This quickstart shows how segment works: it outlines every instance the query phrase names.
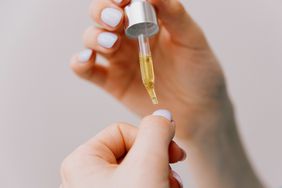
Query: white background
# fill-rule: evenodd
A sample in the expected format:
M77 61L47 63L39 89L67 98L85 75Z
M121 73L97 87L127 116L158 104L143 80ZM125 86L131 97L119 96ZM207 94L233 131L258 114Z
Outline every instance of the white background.
M81 1L59 0L27 0L23 1L7 0L0 0L0 180L0 187L13 188L43 188L58 187L60 183L58 173L60 164L63 158L77 146L95 134L104 127L116 121L139 122L138 118L132 114L107 94L95 87L76 78L68 67L69 59L72 54L82 49L81 36L85 28L92 24L88 16L88 8L89 0ZM230 93L235 104L237 113L239 128L249 155L254 165L265 182L272 187L277 187L282 184L282 79L282 0L239 0L235 1L217 0L190 0L186 5L187 9L203 28L226 73ZM186 165L181 164L176 167L185 180L185 185L190 184L186 174L189 170Z

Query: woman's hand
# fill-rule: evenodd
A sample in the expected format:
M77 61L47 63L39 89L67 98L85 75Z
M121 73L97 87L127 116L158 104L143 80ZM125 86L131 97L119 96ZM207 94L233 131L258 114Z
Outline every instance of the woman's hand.
M86 143L77 148L74 152L65 159L62 165L61 173L62 177L62 183L61 188L126 188L181 188L182 184L178 175L169 167L169 163L174 163L185 159L185 152L172 140L174 136L175 126L168 111L160 110L151 115L144 118L141 123L139 129L133 126L123 123L115 124L107 128Z
M152 55L154 62L156 82L156 91L160 104L153 106L142 84L139 67L137 42L126 37L123 31L124 14L123 7L128 4L130 0L94 0L90 10L92 19L101 26L100 28L90 27L84 35L84 41L85 47L90 49L73 56L71 67L79 76L101 87L114 96L133 111L141 116L148 114L156 108L166 108L171 110L177 123L176 136L185 139L185 146L189 146L191 155L189 156L190 168L195 180L195 187L204 188L216 188L255 187L259 188L263 187L250 165L242 146L237 130L232 107L227 94L223 73L201 30L177 0L149 0L157 10L160 26L160 33L151 40ZM108 59L109 66L103 66L95 63L97 53Z
M178 122L177 135L183 138L189 138L196 133L209 132L208 129L213 126L206 122L216 122L216 118L210 119L210 116L214 117L227 101L224 79L221 69L216 59L208 45L202 31L187 13L181 4L176 0L149 0L156 7L160 24L160 33L151 40L152 56L154 61L156 84L156 91L160 104L155 106L151 102L142 83L140 73L137 41L128 39L124 34L124 14L123 7L129 3L129 0L93 0L90 11L92 19L101 26L99 28L90 26L85 33L84 38L85 47L89 49L78 54L73 57L71 66L76 73L81 77L101 87L114 96L133 111L141 116L148 114L157 108L165 108L170 109L175 116L175 120ZM108 60L109 65L105 66L95 63L97 54L101 55Z

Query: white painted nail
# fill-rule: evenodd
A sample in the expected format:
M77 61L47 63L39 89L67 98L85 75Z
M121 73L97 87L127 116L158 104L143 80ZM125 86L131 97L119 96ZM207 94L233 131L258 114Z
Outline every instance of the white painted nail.
M182 149L181 149L183 153L183 155L181 161L184 161L187 157L187 156L186 152Z
M99 45L105 48L112 48L116 42L118 38L119 37L115 34L108 32L103 32L99 34L97 38L97 41Z
M84 63L88 62L92 54L92 50L88 49L86 49L82 51L78 54L78 59L80 63Z
M178 181L180 187L183 188L183 183L181 178L176 172L172 170L172 174L174 178Z
M101 16L101 18L103 22L112 27L116 27L120 22L122 17L122 13L118 10L114 8L106 8L102 11Z
M169 121L170 121L174 120L172 119L172 115L171 112L165 109L161 109L156 111L151 115L157 116L161 116L165 118Z

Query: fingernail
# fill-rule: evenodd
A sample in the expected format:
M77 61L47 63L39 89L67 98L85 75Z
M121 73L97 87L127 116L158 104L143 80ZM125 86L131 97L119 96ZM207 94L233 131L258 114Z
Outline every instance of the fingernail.
M181 148L183 155L181 161L184 161L186 159L187 155L185 151Z
M105 48L112 48L116 42L118 38L119 37L115 34L108 32L103 32L99 34L97 38L97 41L99 45Z
M106 8L102 11L101 16L101 18L103 22L112 27L116 27L120 22L122 17L122 13L118 10L114 8Z
M171 112L165 109L161 109L156 111L151 115L157 116L161 116L165 118L169 121L170 121L174 120L172 119L172 115Z
M172 174L174 178L178 181L180 187L183 188L183 183L180 176L174 171L172 169Z
M78 58L79 62L84 63L88 62L92 54L92 50L88 49L86 49L82 51L78 54Z

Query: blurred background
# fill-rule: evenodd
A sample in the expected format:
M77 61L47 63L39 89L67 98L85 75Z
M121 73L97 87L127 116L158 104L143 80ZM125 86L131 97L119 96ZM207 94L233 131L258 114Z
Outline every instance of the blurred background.
M43 188L58 187L60 183L59 176L59 170L60 164L64 157L80 144L97 133L101 129L116 121L125 121L137 124L139 119L111 97L96 87L80 80L72 73L68 66L70 56L83 48L81 38L83 31L92 23L88 16L88 8L90 0L79 1L61 0L28 0L24 1L6 0L0 0L0 153L0 187L13 188L23 187L34 188ZM204 30L225 71L230 93L236 108L238 122L241 135L250 158L258 173L270 187L276 188L282 185L282 45L282 0L239 0L235 1L217 0L190 0L184 3L187 9ZM189 166L180 163L176 167L185 181L185 187L189 186Z

